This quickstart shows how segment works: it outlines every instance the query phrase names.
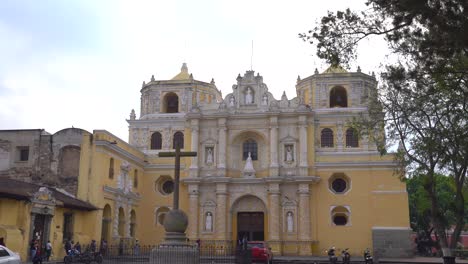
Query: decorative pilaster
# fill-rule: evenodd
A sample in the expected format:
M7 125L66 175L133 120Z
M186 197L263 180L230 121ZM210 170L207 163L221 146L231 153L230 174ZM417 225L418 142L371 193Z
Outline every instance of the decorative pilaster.
M343 149L343 123L342 121L338 121L337 124L337 149L338 151L342 151Z
M300 176L307 176L308 174L308 153L307 126L307 116L303 115L302 114L299 118L298 129L299 127L299 148L300 152L299 161L299 166Z
M198 226L199 218L199 196L198 185L194 184L190 184L188 188L189 192L189 216L188 237L193 240L195 240L199 238Z
M197 119L192 119L191 122L191 137L192 135L191 142L191 151L196 152L198 152L199 134L199 120ZM198 157L201 155L198 155L194 157L193 156L190 168L190 176L193 177L198 177Z
M216 210L216 238L220 240L225 240L226 238L226 223L227 193L227 184L225 183L217 183L216 186L216 201L217 205Z
M219 144L218 149L218 163L217 167L219 176L224 177L226 174L226 149L227 143L226 145L227 137L226 118L221 118L219 119L218 120L218 140Z
M278 125L277 121L278 121L276 116L272 116L274 117L270 117L270 177L274 177L279 175L278 156Z
M311 241L310 222L310 201L309 203L310 198L309 183L300 183L298 188L299 202L299 240L306 241ZM309 255L311 249L308 245L300 248L300 255Z
M269 186L268 196L269 198L269 217L268 221L269 225L269 240L280 240L280 224L279 219L281 218L280 211L280 193L279 184L277 183L270 183Z

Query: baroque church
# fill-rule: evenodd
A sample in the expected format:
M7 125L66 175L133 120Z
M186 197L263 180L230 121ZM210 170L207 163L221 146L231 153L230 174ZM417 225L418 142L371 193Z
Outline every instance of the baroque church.
M41 233L43 240L53 239L58 251L65 240L72 238L85 242L104 239L112 243L125 242L131 244L137 239L143 244L156 244L164 239L163 217L172 207L174 184L174 158L160 158L158 152L173 151L175 145L180 145L183 151L196 151L198 156L181 158L180 208L187 213L189 221L187 235L190 240L236 241L242 238L268 241L275 255L322 255L328 247L349 248L352 254L359 255L366 248L371 248L377 256L408 256L410 252L408 199L405 185L393 174L396 167L392 154L381 156L374 142L365 136L361 137L349 124L352 119L367 111L368 104L377 91L376 77L360 72L348 72L340 67L331 67L320 74L317 70L310 76L296 81L296 97L289 100L284 92L279 100L271 94L261 75L250 70L238 75L230 93L223 97L215 82L196 81L184 62L180 72L170 80L157 80L153 77L142 85L139 117L132 109L129 120L129 143L104 130L86 131L74 128L61 131L53 135L40 131L28 137L25 131L0 131L0 180L28 183L33 193L41 191L45 196L23 194L27 213L20 220L0 214L0 237L14 237L21 253L27 246L27 242ZM12 206L21 197L9 194L9 190L0 188L0 211ZM39 180L34 190L32 176ZM39 216L48 221L35 221Z

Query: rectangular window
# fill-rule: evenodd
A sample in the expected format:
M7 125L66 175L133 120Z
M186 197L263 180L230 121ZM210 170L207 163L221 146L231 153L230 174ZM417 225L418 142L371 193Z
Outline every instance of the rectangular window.
M27 146L19 146L21 147L17 147L18 158L16 159L19 161L28 161L29 159L29 147Z
M64 242L70 239L70 240L73 239L73 214L71 213L64 213L63 233L63 240Z

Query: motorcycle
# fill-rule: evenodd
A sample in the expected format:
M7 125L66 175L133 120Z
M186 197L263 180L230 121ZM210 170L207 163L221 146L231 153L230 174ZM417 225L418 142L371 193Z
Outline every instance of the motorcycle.
M370 253L370 250L367 248L364 252L364 260L366 264L373 264L373 258Z
M337 257L335 253L335 247L331 247L328 251L326 251L329 257L329 260L330 264L336 264L337 262Z
M78 262L82 263L89 264L93 261L93 256L92 256L87 252L83 253L79 253L81 252L71 249L73 250L69 250L67 254L64 258L63 262L67 264L73 263L74 262Z
M342 251L342 263L345 264L350 264L350 260L351 256L349 252L348 253L348 248L346 248L346 249Z

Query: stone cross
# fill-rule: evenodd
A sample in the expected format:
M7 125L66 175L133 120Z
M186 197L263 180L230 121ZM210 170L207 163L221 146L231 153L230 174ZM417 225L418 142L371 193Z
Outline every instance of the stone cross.
M180 145L176 144L175 152L159 152L158 156L161 157L175 157L174 182L174 190L173 209L175 210L179 209L179 195L180 163L180 157L193 157L197 156L197 152L181 152L180 149Z

